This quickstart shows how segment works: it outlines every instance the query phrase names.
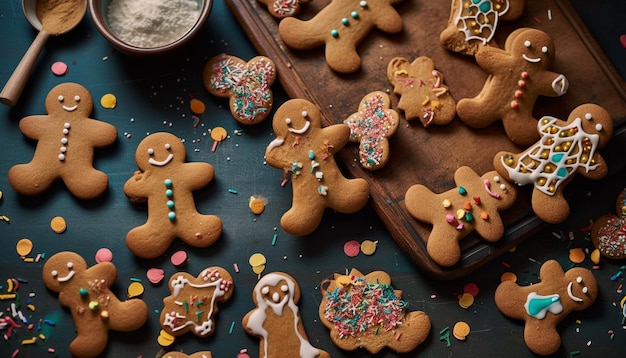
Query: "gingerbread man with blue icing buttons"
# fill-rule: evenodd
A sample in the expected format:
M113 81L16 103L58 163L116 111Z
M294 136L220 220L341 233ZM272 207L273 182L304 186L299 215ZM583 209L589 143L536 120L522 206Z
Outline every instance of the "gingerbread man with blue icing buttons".
M325 207L343 213L353 213L364 207L369 198L369 187L367 181L361 178L349 179L343 176L334 158L334 154L347 144L350 134L350 128L344 124L335 124L323 128L321 111L312 103L303 99L293 99L284 103L275 113L272 124L276 137L267 147L265 156L268 164L284 171L283 186L291 179L293 195L291 208L282 215L280 223L283 229L292 235L304 236L313 232L321 222Z
M561 345L561 338L556 326L571 313L589 308L597 298L598 292L597 282L592 272L586 268L574 267L565 272L557 261L549 260L540 267L539 277L541 282L527 286L520 286L512 281L504 281L497 288L495 294L495 302L497 307L505 316L525 322L524 331L524 340L529 349L536 354L549 355L557 352Z
M503 49L490 46L482 46L475 55L476 62L488 75L481 92L473 98L464 98L458 101L456 111L461 120L472 128L483 128L501 119L506 134L512 142L521 145L529 145L537 140L536 124L537 120L533 117L533 110L538 96L558 97L566 93L569 85L565 76L549 70L555 58L555 46L550 36L541 30L530 28L521 28L512 32L507 38Z
M14 165L8 172L8 181L18 193L25 195L39 195L51 187L56 181L61 180L72 194L81 199L93 199L104 193L108 187L109 180L107 174L94 168L93 161L95 149L107 147L115 142L117 137L117 129L112 125L89 117L93 109L93 100L87 89L76 83L63 83L52 88L46 97L45 104L47 115L34 115L23 118L18 125L25 137L38 141L31 163Z
M339 73L351 73L357 71L361 65L361 59L357 51L357 46L375 28L387 33L398 33L402 31L403 25L402 18L393 5L399 4L402 0L331 0L331 2L312 18L305 21L291 17L285 18L279 22L279 33L286 46L296 50L308 50L325 45L325 58L328 65L331 69Z
M139 169L124 185L124 192L131 202L147 202L148 216L146 223L129 231L126 238L126 244L133 253L142 258L154 258L164 254L175 237L191 246L204 248L214 243L222 233L222 220L215 215L205 215L198 212L192 192L207 186L214 178L214 167L207 162L186 162L186 149L180 139L169 133L161 132L149 135L141 141L137 148L135 158Z

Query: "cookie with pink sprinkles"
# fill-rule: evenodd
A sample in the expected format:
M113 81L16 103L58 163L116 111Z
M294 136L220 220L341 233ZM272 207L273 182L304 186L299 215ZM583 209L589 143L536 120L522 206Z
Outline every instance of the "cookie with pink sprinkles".
M351 351L362 348L374 355L386 347L398 353L406 353L411 351L427 339L431 326L430 319L427 314L421 311L408 311L408 302L402 300L402 291L394 289L391 285L391 277L384 271L374 271L366 275L353 268L347 275L341 274L335 274L333 278L322 282L320 289L322 293L322 301L319 308L319 316L321 321L330 331L330 338L336 346L347 351Z
M594 245L604 257L615 259L622 259L626 258L626 188L621 191L616 201L615 205L617 214L605 214L595 220L591 230L591 238Z

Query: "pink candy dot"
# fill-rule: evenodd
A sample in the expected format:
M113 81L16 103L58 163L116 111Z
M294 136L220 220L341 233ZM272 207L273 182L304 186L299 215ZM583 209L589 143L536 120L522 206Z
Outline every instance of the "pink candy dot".
M95 259L97 263L106 262L111 262L113 257L112 252L107 248L102 248L97 251L95 255Z
M187 261L188 256L186 252L181 250L176 252L171 256L170 260L173 265L177 267L184 265Z
M51 70L54 75L58 76L62 76L68 73L69 69L67 65L63 62L59 61L56 62L51 65Z
M357 240L353 240L346 242L344 245L344 252L347 256L351 257L355 257L359 254L360 250L360 244Z
M156 268L152 268L147 271L147 277L149 281L153 284L157 284L161 282L163 280L164 276L164 272L162 269Z

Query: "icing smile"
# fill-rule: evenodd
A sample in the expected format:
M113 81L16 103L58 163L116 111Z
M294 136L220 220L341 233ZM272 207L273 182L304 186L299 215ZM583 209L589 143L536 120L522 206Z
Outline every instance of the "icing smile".
M78 105L73 105L75 106L70 107L63 105L62 107L65 111L70 112L71 112L77 109Z
M291 127L292 122L291 118L286 118L285 121L287 125L289 128L288 130L292 133L298 134L302 134L309 130L309 126L310 128L310 123L306 118L308 117L308 113L305 111L302 112L302 117L305 118L305 123L302 128L298 129Z
M58 282L66 282L70 280L74 275L76 271L73 271L73 263L68 261L67 265L67 269L68 267L69 271L67 275L62 277L58 277L58 271L54 269L51 273L52 276L56 278Z
M157 160L153 158L154 153L154 149L149 147L148 151L148 155L151 157L148 160L149 164L156 166L164 166L168 164L173 158L173 153L169 153L169 154L164 160L160 161ZM167 151L171 150L171 145L167 142L164 146Z
M528 62L533 63L537 63L541 62L541 58L532 58L526 55L527 54L522 54L522 58Z
M582 302L583 298L578 297L573 294L572 288L573 286L573 282L568 283L567 291L568 295L573 301L578 302ZM587 287L583 287L581 292L585 295L588 291ZM582 277L577 277L576 282L579 284L583 283L582 282Z

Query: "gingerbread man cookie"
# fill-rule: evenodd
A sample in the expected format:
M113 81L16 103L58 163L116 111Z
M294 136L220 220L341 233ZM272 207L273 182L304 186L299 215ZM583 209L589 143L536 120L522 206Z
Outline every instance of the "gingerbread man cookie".
M145 224L134 228L127 234L126 244L134 254L142 258L156 258L164 253L176 236L187 244L194 247L206 247L214 243L222 233L222 222L218 216L200 214L196 209L193 191L203 188L212 181L214 174L213 166L203 162L185 163L186 149L180 139L169 133L162 132L152 134L143 139L137 147L135 158L139 169L124 185L124 192L131 202L148 202L148 218Z
M457 104L457 114L463 122L474 128L484 128L497 120L501 119L507 136L515 143L521 145L531 145L538 137L535 129L537 120L533 116L533 109L538 95L554 97L564 95L568 88L568 82L564 75L549 71L555 56L555 49L551 37L543 31L530 28L521 28L512 32L507 38L504 49L483 45L475 55L478 65L489 74L482 90L476 97L460 99Z
M174 337L190 332L199 337L206 337L213 334L215 330L214 316L218 311L218 303L226 302L232 295L234 288L231 275L224 269L220 267L207 267L196 278L185 272L176 273L171 276L168 285L171 294L163 299L164 306L160 315L160 323L164 332Z
M375 1L357 0L331 0L331 2L312 18L306 21L290 17L283 19L279 24L279 33L286 46L296 50L308 50L325 45L325 56L326 62L331 69L340 73L351 73L357 71L361 65L361 60L356 48L360 42L375 28L388 33L399 33L403 27L402 19L399 13L392 6L399 3L403 0L379 0Z
M328 353L312 346L307 337L297 304L300 298L300 289L295 279L286 273L274 272L263 276L256 284L253 291L253 298L256 308L245 315L242 321L244 329L247 333L259 337L261 341L259 354L259 358L284 357L323 358L331 357Z
M358 211L367 203L369 196L369 186L363 178L349 179L345 178L339 169L333 155L347 143L350 135L350 128L344 124L337 124L322 128L321 111L312 103L303 99L293 99L284 103L276 112L273 118L273 127L276 137L267 147L265 156L268 164L284 171L284 181L291 177L293 193L292 206L281 218L281 227L291 235L304 236L313 232L321 222L325 207L343 213L352 213Z
M603 108L594 104L584 104L575 108L570 114L566 122L550 116L543 116L536 125L541 138L538 142L519 154L504 152L497 153L494 159L494 167L501 176L520 185L534 184L531 205L536 215L545 222L555 224L563 221L569 216L570 208L563 194L564 187L570 182L576 173L595 180L603 178L608 173L608 166L598 151L609 142L613 134L613 121L609 113Z
M94 168L93 163L94 150L111 145L117 140L117 130L113 125L89 118L93 108L93 100L87 89L77 83L63 83L52 88L46 97L45 104L47 115L40 115L25 117L19 122L19 128L26 137L38 141L31 163L14 165L9 171L8 176L9 183L18 193L26 195L38 195L50 188L59 179L63 181L70 192L80 199L92 199L102 194L108 188L108 177L105 173Z
M300 11L301 5L309 1L310 0L257 0L261 3L267 6L268 11L274 18L281 19L287 17L292 17L297 15Z
M517 190L515 186L500 178L497 172L491 171L480 177L471 168L463 166L457 169L454 178L457 187L437 195L421 184L412 185L407 191L405 197L405 205L411 216L418 220L433 225L432 230L427 240L427 251L430 257L438 264L444 266L451 266L457 263L461 257L460 240L475 230L481 237L490 242L497 242L504 233L504 225L500 217L499 212L507 209L513 205L517 195Z
M323 282L320 286L322 293L322 301L319 308L319 316L321 321L330 331L330 336L333 343L343 350L352 351L358 348L363 348L373 355L386 347L398 353L406 353L411 351L428 338L431 326L431 322L427 314L421 311L407 311L408 302L402 300L402 291L394 289L391 285L391 277L384 271L375 271L365 275L353 268L348 275L335 274L334 278Z
M522 287L511 281L504 281L497 288L495 294L495 303L499 310L508 317L525 321L524 334L524 340L529 349L536 354L549 355L557 352L561 344L561 338L557 330L556 326L572 312L583 310L591 306L598 296L598 286L595 278L590 270L580 267L574 267L565 272L557 261L549 260L540 267L539 277L542 282Z
M265 56L258 56L247 62L235 56L221 54L211 59L205 66L203 73L203 80L205 87L212 95L223 98L229 98L229 105L231 113L238 122L245 125L251 125L259 123L270 114L273 104L273 93L270 87L274 83L276 76L276 70L274 62Z
M73 356L82 358L99 356L105 349L108 341L108 330L126 332L137 330L147 321L148 315L147 305L142 300L134 298L127 301L120 301L110 290L117 277L117 270L112 262L104 262L88 267L84 259L76 253L67 251L58 253L47 259L43 267L42 275L45 286L52 291L58 293L59 302L70 310L77 332L77 336L70 345L70 350Z
M350 134L349 141L359 143L359 161L362 166L367 169L372 170L383 168L389 160L390 151L388 138L394 135L399 125L398 113L394 110L390 108L390 100L387 93L376 91L364 96L359 106L359 111L351 115L344 122L350 129Z
M474 55L482 45L493 45L494 39L493 38L501 21L512 21L518 19L524 13L524 0L452 0L450 15L448 26L440 35L440 41L444 47L452 51L468 55Z
M435 69L434 62L428 57L422 56L409 63L408 59L401 57L393 58L389 63L387 69L387 77L390 83L394 88L394 93L401 96L397 107L403 111L408 122L418 117L425 128L431 124L444 125L449 123L454 119L456 112L456 103L444 82L442 73Z
M593 223L591 231L591 238L594 245L603 256L613 259L622 259L626 258L626 189L623 189L618 197L616 201L616 214L606 214L596 219Z

